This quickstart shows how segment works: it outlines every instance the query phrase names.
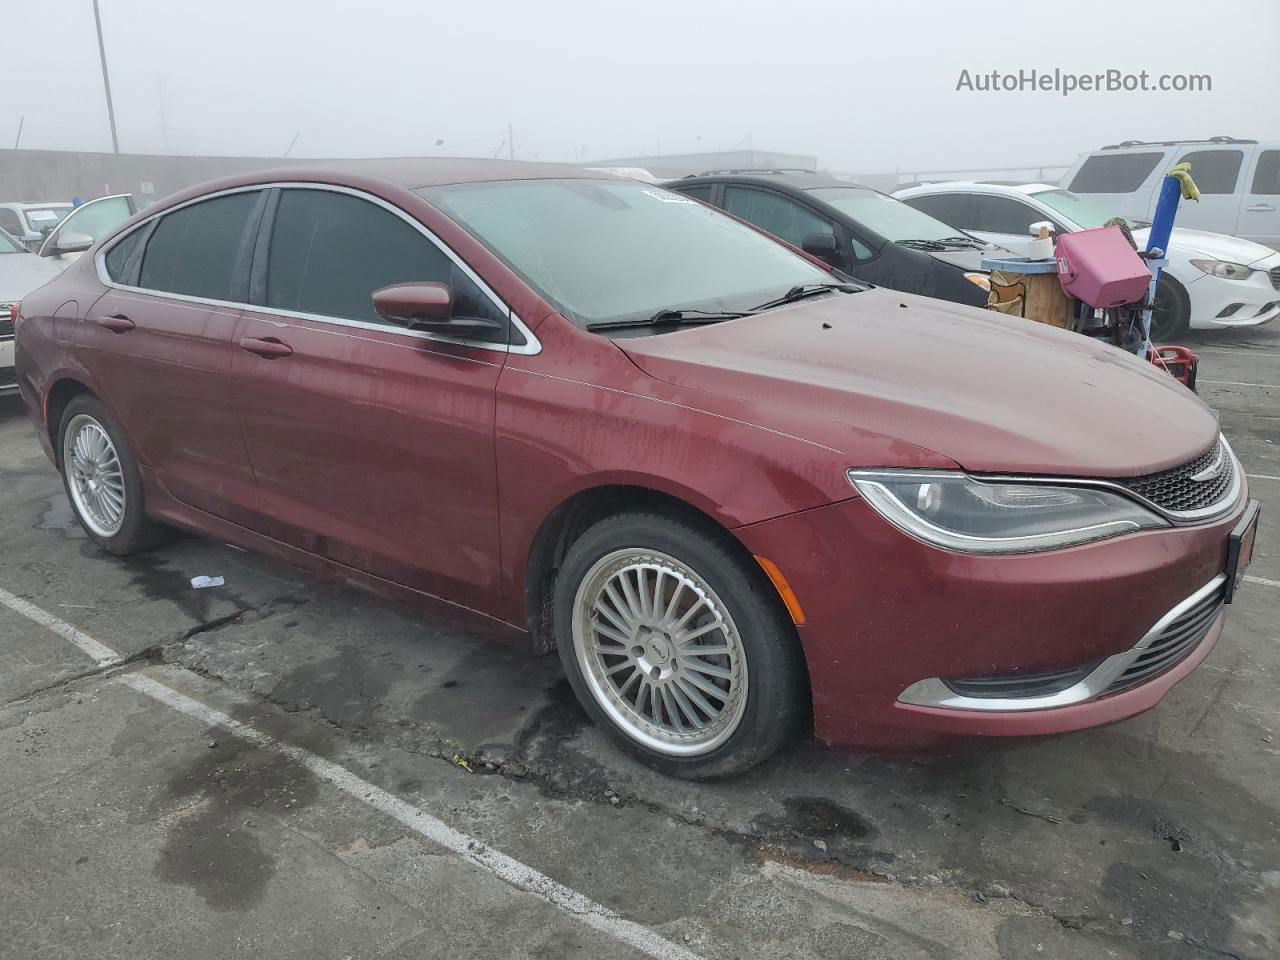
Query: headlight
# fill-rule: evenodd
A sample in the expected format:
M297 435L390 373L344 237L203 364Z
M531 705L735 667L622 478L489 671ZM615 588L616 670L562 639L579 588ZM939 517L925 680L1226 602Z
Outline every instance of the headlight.
M985 273L973 272L964 272L965 279L985 290L989 291L991 286L989 275Z
M1191 264L1205 273L1222 278L1236 280L1244 280L1249 278L1253 272L1252 268L1246 265L1232 262L1213 259L1191 259Z
M980 481L963 473L907 470L850 470L848 476L854 487L875 510L906 533L929 544L964 553L1011 554L1048 550L1102 539L1144 529L1167 527L1167 522L1135 502L1114 493L1082 487Z

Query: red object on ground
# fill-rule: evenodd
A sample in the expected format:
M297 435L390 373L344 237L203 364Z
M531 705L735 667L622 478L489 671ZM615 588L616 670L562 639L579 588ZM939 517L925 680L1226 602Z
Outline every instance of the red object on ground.
M1161 345L1152 347L1149 359L1153 364L1165 370L1185 386L1194 391L1198 369L1198 356L1187 347L1174 345Z

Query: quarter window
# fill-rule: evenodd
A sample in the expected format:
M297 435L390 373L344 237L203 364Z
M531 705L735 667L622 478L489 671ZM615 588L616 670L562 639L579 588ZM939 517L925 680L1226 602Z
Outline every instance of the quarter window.
M1234 194L1243 160L1243 152L1238 150L1202 150L1189 152L1183 155L1179 162L1187 162L1191 164L1191 175L1202 194Z
M147 289L215 300L239 302L244 300L243 285L247 279L237 275L236 266L241 256L247 226L260 191L251 191L226 195L184 207L162 217L152 232L143 258L138 285Z
M283 190L275 216L269 251L265 305L271 308L393 326L376 314L370 295L380 287L410 282L437 282L447 284L452 291L454 315L505 321L508 317L440 248L402 218L366 200L343 193L295 188ZM506 330L496 336L505 342Z
M1144 182L1164 156L1163 152L1142 152L1138 153L1101 153L1089 157L1075 175L1069 187L1071 191L1078 193L1130 193L1136 191Z
M117 283L132 286L137 285L138 272L144 240L149 231L145 226L134 230L126 237L114 243L103 259L108 276Z

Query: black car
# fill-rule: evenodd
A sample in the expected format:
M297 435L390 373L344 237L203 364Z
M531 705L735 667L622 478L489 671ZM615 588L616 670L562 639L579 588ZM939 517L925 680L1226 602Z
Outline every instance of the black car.
M664 184L667 188L714 205L778 237L858 279L875 285L976 306L986 306L988 286L987 273L980 268L983 257L1004 252L879 191L816 173L775 170L731 170L694 175Z

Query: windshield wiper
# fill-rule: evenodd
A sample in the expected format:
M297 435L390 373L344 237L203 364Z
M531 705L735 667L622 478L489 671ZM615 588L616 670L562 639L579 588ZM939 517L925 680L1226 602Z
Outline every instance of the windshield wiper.
M916 249L941 251L946 249L946 245L938 241L921 239L904 239L895 241L895 242L901 245Z
M810 283L795 286L789 289L783 296L756 306L754 310L763 310L795 302L827 292L837 291L847 293L854 293L859 292L865 288L851 283Z
M658 326L688 324L702 324L719 322L749 315L755 311L708 311L696 309L662 309L646 319L617 321L602 321L586 324L586 330L593 331L648 326Z
M978 249L986 249L987 243L976 238L964 236L943 237L938 242L945 245L968 246Z

